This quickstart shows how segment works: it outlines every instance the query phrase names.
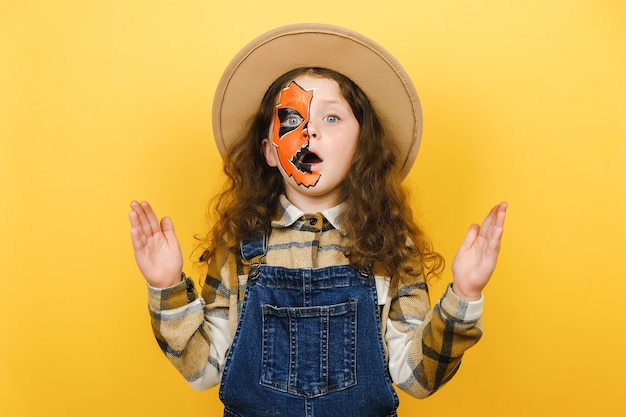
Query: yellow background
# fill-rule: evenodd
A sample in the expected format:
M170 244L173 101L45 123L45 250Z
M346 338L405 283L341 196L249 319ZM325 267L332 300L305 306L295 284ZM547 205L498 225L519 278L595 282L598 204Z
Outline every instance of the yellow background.
M440 392L425 401L401 395L400 415L529 416L623 416L623 380L626 369L626 267L623 241L626 233L626 5L622 0L404 1L321 1L306 2L118 0L4 1L0 6L0 415L6 416L222 415L215 388L198 394L188 386L163 357L152 337L148 320L145 285L134 264L128 230L128 201L147 198L161 214L173 216L185 253L191 255L195 234L204 231L204 208L220 179L220 159L212 140L210 112L214 88L226 63L249 39L273 27L294 22L316 21L348 26L377 40L401 61L414 80L424 106L425 131L418 161L408 178L417 212L440 250L450 261L469 224L480 220L493 203L506 199L510 204L500 265L486 292L484 340L468 353L458 375ZM431 290L437 298L450 278L449 269ZM197 273L187 259L187 272Z

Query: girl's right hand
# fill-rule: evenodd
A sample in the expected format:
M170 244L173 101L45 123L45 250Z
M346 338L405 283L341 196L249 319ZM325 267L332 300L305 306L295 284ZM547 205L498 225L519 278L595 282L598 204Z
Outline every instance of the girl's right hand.
M153 287L162 288L173 286L181 281L183 261L180 246L175 234L172 220L165 216L160 222L150 205L146 202L132 201L129 216L131 227L131 237L137 264L146 281Z

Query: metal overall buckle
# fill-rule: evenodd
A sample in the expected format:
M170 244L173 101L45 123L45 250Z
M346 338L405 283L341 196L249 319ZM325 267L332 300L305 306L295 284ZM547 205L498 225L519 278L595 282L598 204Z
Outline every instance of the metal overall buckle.
M256 281L258 278L260 274L260 268L263 262L262 261L266 254L264 253L263 255L259 256L257 261L253 263L251 259L249 274L248 272L248 280L251 281Z

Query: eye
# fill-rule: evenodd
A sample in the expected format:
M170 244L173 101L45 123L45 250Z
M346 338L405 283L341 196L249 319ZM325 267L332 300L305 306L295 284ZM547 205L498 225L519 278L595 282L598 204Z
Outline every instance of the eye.
M282 119L281 126L284 127L296 127L300 125L304 120L302 117L296 114L291 114L283 120Z
M338 123L339 121L339 117L334 115L329 115L324 118L324 120L328 123L332 123L330 124Z
M277 108L277 114L279 125L279 137L283 138L282 137L286 134L296 129L303 124L305 120L300 113L295 110L291 108Z

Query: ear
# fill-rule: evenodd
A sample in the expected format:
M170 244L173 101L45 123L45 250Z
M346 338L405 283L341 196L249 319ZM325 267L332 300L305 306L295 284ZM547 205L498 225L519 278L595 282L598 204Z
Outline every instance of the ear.
M262 147L262 151L268 166L273 167L278 167L278 157L274 145L268 140L270 139L264 138L261 143Z

